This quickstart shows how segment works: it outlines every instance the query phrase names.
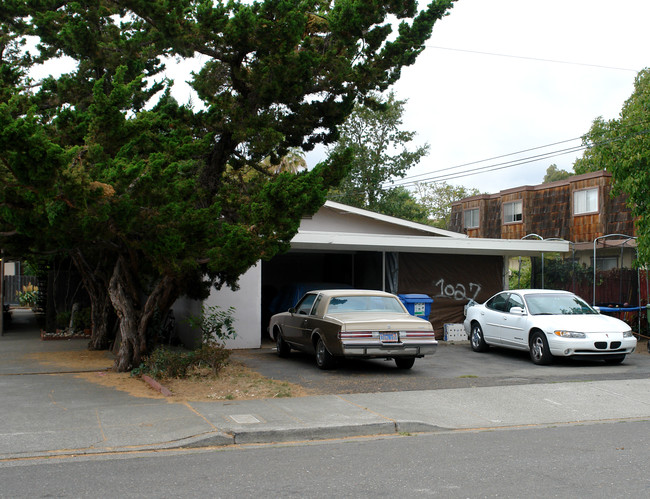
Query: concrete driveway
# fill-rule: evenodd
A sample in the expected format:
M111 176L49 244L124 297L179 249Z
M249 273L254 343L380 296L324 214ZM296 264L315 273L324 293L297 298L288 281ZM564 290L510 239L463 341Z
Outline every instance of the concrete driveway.
M396 369L394 361L374 360L346 360L332 371L323 371L317 368L313 356L294 351L285 359L279 358L275 351L275 344L263 343L262 349L234 351L233 358L240 360L253 369L270 378L298 384L318 394L391 392L407 390L421 390L516 385L576 381L596 381L650 378L650 356L647 352L645 343L640 344L635 353L627 356L622 365L607 365L601 361L589 361L559 358L550 366L537 366L532 363L527 353L491 347L487 353L474 353L468 343L449 344L441 341L435 355L416 360L414 367L407 371Z

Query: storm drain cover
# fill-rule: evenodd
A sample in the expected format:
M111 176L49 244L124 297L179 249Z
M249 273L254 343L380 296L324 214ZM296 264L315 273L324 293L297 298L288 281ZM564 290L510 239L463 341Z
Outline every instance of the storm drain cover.
M241 414L239 415L230 415L229 417L235 422L239 424L253 424L260 423L261 421L251 414Z

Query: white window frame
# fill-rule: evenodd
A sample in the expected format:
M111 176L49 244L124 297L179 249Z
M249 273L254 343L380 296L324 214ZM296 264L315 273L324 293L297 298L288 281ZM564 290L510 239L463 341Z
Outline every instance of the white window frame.
M519 223L523 222L523 200L518 200L516 201L503 203L503 224ZM512 213L508 213L509 210Z
M573 191L573 215L581 215L597 213L599 212L599 191L598 187L584 189Z
M464 229L474 229L480 226L479 218L480 212L480 208L473 208L464 210ZM470 215L468 218L468 214Z

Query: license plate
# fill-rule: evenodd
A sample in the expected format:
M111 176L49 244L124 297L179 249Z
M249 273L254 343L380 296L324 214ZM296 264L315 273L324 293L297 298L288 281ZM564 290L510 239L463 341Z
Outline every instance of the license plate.
M385 342L398 342L398 337L396 332L388 332L386 333L380 332L379 337L380 337L380 341Z

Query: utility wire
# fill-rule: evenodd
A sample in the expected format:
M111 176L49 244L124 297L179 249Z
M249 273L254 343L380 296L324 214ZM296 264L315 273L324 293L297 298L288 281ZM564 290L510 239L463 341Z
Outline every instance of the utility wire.
M441 169L436 171L437 173L460 168L503 158L520 154L550 147L582 139L582 137L576 137L578 138L569 139L545 145L522 150L515 152L475 161ZM419 174L407 177L409 180L424 176L431 175L431 171L427 173Z
M577 140L581 138L567 140L503 155L483 160L476 161L442 169L435 172L425 173L394 181L392 185L399 186L405 186L414 185L419 182L426 183L431 183L445 181L504 169L527 164L538 161L585 150L593 147L623 140L640 135L644 135L650 133L650 129L647 129L614 138L598 142L592 141L591 145L583 145L550 151L549 152L480 167L469 170L439 174L442 172L456 169L489 161L549 147ZM634 124L626 125L625 128L641 125L646 125L650 122L646 121ZM412 180L423 176L429 177L419 180Z
M634 69L592 64L576 62L558 60L525 56L521 56L481 51L476 50L462 49L430 45L426 45L426 47L435 49L470 53L500 57L520 59L561 64L581 66L589 67L622 71L636 72L640 71Z

